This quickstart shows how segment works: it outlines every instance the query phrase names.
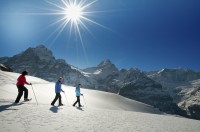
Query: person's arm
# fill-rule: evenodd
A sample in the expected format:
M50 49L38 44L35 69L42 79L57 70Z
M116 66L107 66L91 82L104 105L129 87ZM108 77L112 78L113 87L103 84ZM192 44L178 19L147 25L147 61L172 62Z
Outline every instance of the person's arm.
M62 82L60 82L60 88L63 93L64 93L64 90L61 88Z
M28 85L32 85L32 84L27 82L25 76L24 77L24 83Z

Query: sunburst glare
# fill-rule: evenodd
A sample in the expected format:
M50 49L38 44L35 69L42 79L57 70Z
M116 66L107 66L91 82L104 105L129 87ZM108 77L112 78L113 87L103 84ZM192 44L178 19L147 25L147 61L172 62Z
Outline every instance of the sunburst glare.
M58 37L68 25L69 29L70 27L70 34L73 32L78 35L83 46L83 42L81 32L81 28L86 30L91 34L92 34L87 26L87 23L91 23L97 25L106 29L108 29L108 28L90 19L89 16L91 16L94 12L95 11L90 11L90 7L99 0L93 0L89 2L87 1L89 0L61 0L61 3L59 4L53 2L48 0L46 0L47 3L51 5L57 9L49 9L54 12L50 13L45 13L48 15L62 15L62 17L60 19L53 23L48 26L51 26L57 24L59 25L55 31L49 36L51 36L56 33L57 33L55 39L59 38Z
M69 5L65 11L66 17L67 19L71 20L72 23L77 23L75 22L80 21L80 17L81 18L83 14L82 9L80 6L73 4L74 5Z
M86 59L86 63L88 63L87 55L84 42L83 37L83 33L90 33L88 34L94 38L92 39L96 38L94 34L92 32L90 27L93 25L103 28L112 32L114 32L112 30L93 20L90 18L94 18L94 16L98 16L95 14L99 13L106 12L108 11L101 11L93 10L95 5L98 1L99 0L44 0L45 4L47 4L46 8L42 7L36 7L39 8L39 12L31 13L22 13L22 15L28 15L45 16L49 16L54 17L51 22L47 25L40 29L41 32L45 30L52 29L53 26L53 31L50 32L43 42L48 42L46 41L52 40L50 45L53 45L62 33L62 36L67 36L64 38L68 38L68 42L73 39L77 48L78 53L80 50L79 46L81 46L84 56Z

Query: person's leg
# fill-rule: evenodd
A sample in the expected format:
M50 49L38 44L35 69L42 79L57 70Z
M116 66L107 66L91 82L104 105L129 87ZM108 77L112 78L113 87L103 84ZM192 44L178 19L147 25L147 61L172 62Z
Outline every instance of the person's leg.
M23 86L24 96L24 100L28 99L28 89L27 88Z
M77 99L73 105L74 107L78 102L78 97L80 96L77 96Z
M51 104L52 105L54 105L57 100L59 97L59 96L56 92L56 95L54 99Z
M80 108L82 106L80 102L80 96L79 97L78 95L77 100Z
M59 105L63 105L62 102L62 98L60 92L59 94Z
M19 103L20 100L23 94L23 90L22 86L17 86L18 90L18 95L15 101L15 103Z

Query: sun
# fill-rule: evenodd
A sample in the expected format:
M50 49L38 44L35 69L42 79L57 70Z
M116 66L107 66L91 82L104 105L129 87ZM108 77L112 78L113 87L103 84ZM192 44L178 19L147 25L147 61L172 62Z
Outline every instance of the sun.
M66 20L67 19L68 19L73 23L78 23L76 22L80 21L81 17L83 17L83 10L79 5L71 4L73 5L68 5L65 11Z

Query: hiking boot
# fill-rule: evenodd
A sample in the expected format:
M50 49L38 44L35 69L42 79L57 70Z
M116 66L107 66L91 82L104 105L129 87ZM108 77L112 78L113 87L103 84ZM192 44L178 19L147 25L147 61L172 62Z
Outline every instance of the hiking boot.
M58 106L63 106L63 104L59 104Z
M30 101L32 99L26 99L28 98L24 99L24 101Z
M18 105L20 103L18 102L14 102L13 105Z

